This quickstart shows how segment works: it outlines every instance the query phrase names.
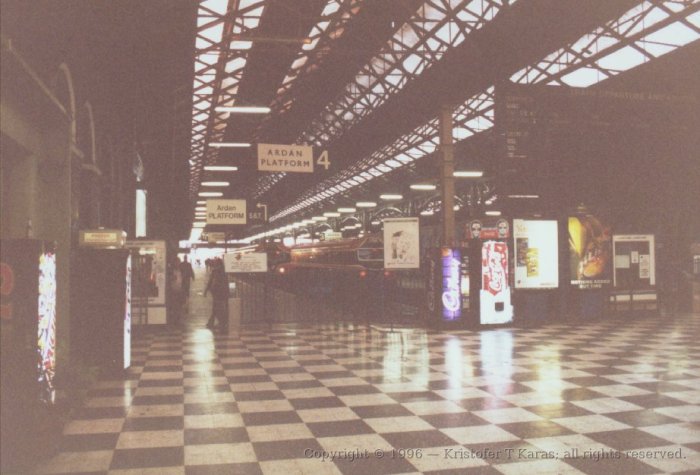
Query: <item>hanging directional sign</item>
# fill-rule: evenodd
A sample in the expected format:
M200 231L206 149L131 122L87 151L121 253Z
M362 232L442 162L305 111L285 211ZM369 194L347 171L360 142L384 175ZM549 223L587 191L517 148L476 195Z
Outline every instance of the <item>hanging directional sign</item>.
M302 145L272 144L259 143L257 147L258 151L258 171L291 172L313 173L314 169L313 167L314 163L312 150L312 146Z
M246 200L234 199L207 199L207 211L206 220L207 224L246 224Z

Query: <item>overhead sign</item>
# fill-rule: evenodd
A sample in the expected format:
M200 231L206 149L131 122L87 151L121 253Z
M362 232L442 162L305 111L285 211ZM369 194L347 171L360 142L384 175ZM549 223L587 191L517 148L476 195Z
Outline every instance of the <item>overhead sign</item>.
M313 173L314 160L313 160L312 146L302 145L272 144L259 143L257 147L258 153L258 171L289 172Z
M247 211L247 218L248 224L253 225L258 225L265 224L267 221L266 210L261 207L259 208L252 208Z
M342 239L342 233L340 232L331 231L327 231L319 235L319 240L326 240L324 241L337 240Z
M420 268L419 224L419 218L387 218L383 220L384 228L384 267L387 269L415 269Z
M213 243L222 242L226 240L226 234L222 232L209 232L207 236L207 240L209 243Z
M100 229L98 230L86 230L80 231L79 238L79 242L80 246L101 247L123 247L126 240L126 231L115 229Z
M224 224L246 224L246 201L237 199L209 199L207 202L207 210L206 223L215 225Z
M242 252L224 253L224 267L226 272L231 273L252 273L267 272L268 268L267 263L267 254L263 252L259 253L255 252L250 252L244 253Z
M515 241L515 287L523 289L530 288L557 288L559 279L558 242L558 225L556 220L526 220L514 219L513 224L513 233Z

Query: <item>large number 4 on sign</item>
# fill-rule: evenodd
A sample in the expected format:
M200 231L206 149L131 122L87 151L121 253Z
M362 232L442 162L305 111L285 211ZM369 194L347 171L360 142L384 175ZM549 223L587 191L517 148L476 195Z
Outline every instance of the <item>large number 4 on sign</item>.
M327 170L328 170L330 165L330 161L328 155L328 151L324 150L319 156L316 163L317 165L322 166Z

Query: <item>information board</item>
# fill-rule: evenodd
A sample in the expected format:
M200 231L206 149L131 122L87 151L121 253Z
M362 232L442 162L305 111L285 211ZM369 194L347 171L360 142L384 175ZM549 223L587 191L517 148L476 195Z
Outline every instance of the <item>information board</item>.
M267 258L267 254L263 252L259 253L255 252L234 252L224 254L224 265L226 273L259 273L268 271Z

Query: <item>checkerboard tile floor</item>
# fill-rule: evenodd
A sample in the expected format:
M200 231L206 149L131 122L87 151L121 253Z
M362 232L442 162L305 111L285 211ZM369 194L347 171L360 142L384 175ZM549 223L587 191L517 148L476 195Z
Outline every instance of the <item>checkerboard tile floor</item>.
M65 427L60 454L37 468L37 473L178 474L356 474L405 473L599 474L700 473L700 316L671 319L654 318L621 320L580 325L554 324L539 328L441 332L416 329L387 332L380 328L349 325L277 325L244 329L238 336L220 336L195 326L142 336L133 343L133 365L123 378L100 381L90 392L84 408Z

